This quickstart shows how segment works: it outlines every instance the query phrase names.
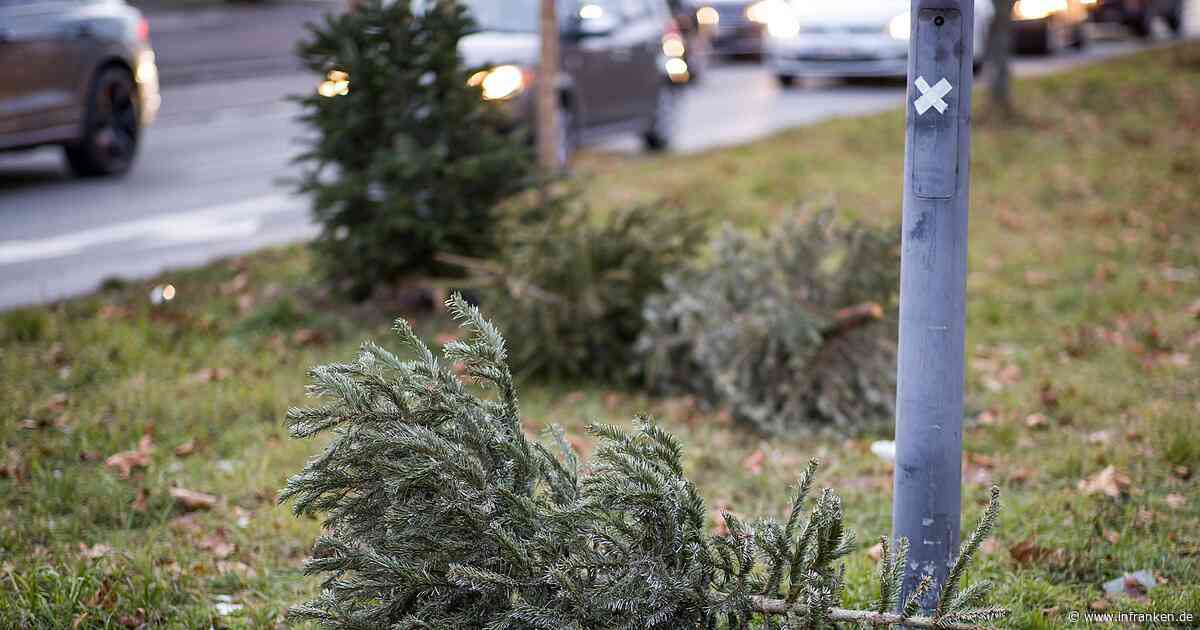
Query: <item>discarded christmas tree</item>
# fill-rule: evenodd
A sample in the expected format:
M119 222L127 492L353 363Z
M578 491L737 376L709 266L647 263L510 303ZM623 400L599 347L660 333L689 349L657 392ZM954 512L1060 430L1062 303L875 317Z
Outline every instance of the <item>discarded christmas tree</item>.
M764 520L748 524L725 514L726 535L706 532L705 503L682 469L682 448L675 438L645 418L630 433L609 425L590 427L600 441L591 464L583 467L560 431L552 432L552 448L527 438L521 427L518 397L507 363L505 340L476 310L456 295L447 304L463 325L468 336L445 346L445 363L440 362L403 320L394 329L417 356L409 362L368 341L356 362L314 368L310 391L325 404L290 411L288 421L293 437L304 438L329 431L335 434L325 451L289 481L281 496L300 515L324 514L326 534L317 541L305 572L326 575L319 597L290 611L291 619L309 619L337 629L446 628L660 629L699 628L819 628L844 623L966 629L1006 613L984 604L987 583L963 584L963 571L994 524L999 507L995 488L983 520L962 550L931 616L918 616L917 598L898 602L907 544L884 544L877 606L862 610L841 609L844 570L837 562L856 548L854 534L844 528L841 498L828 488L809 500L817 464L813 460L794 491L787 523ZM453 365L476 383L463 382Z

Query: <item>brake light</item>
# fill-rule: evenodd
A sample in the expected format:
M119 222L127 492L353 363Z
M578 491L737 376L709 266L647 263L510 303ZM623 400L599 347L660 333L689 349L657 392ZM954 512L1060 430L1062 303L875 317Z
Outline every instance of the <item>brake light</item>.
M144 17L141 17L136 28L136 35L138 40L144 43L149 43L150 32L148 20Z
M673 35L678 36L682 33L678 23L673 17L667 21L665 28L664 36L669 36Z

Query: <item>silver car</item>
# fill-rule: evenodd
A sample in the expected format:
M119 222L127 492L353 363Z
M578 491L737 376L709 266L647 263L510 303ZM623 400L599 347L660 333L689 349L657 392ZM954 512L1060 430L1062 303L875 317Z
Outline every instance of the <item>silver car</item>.
M909 0L866 0L859 2L811 2L804 0L770 0L772 4L767 17L766 63L783 85L791 85L798 77L902 77L906 75L910 31ZM991 0L975 0L974 46L976 66L983 59L987 31L994 13Z
M0 150L26 149L44 145L62 145L68 165L79 175L115 175L125 173L133 163L143 129L152 122L159 105L158 75L147 22L138 10L120 0L0 0Z

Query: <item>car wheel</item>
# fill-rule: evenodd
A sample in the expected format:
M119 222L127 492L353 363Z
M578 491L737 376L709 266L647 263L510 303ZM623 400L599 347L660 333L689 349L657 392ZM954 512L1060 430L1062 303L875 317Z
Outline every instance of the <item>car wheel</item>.
M1043 30L1043 39L1039 44L1037 52L1043 55L1050 56L1057 55L1063 46L1063 37L1064 28L1060 28L1051 20L1047 20L1045 28Z
M1164 15L1165 20L1173 36L1180 37L1183 35L1183 28L1184 22L1183 18L1184 8L1184 3L1180 1L1174 4L1173 8Z
M556 140L556 160L560 169L565 171L569 168L569 164L576 147L575 127L573 114L568 107L561 107L556 118L555 134Z
M781 74L776 75L776 79L778 83L781 87L788 88L795 86L797 80L796 76Z
M1154 11L1149 7L1146 7L1140 12L1130 15L1127 21L1127 24L1134 34L1140 38L1147 39L1151 38L1153 34Z
M1079 51L1086 50L1089 44L1089 41L1085 24L1081 23L1074 28L1072 47Z
M653 151L661 151L669 148L673 140L678 119L677 111L678 99L676 89L667 83L659 88L655 106L655 111L649 127L644 135L644 141L647 149Z
M130 73L122 67L109 67L101 70L93 80L86 105L83 133L78 141L63 148L69 166L78 176L120 175L128 171L132 164L138 148L140 131L138 106L136 100L136 86Z

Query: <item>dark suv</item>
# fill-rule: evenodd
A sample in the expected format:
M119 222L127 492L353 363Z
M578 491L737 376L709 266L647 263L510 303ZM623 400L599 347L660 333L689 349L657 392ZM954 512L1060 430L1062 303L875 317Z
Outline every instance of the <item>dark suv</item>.
M677 88L673 87L667 68L669 59L664 51L664 37L674 29L674 21L665 0L559 0L561 46L560 75L555 79L560 91L559 139L564 163L573 147L602 135L632 131L641 134L648 149L663 149L670 144L676 121ZM471 78L482 87L483 97L508 110L516 121L533 128L535 92L533 82L544 79L539 75L538 0L464 0L479 28L460 42L460 52L468 66L487 68Z
M21 149L50 144L63 145L68 163L78 175L106 175L123 173L131 166L142 129L153 120L159 101L157 70L146 21L138 11L121 0L0 0L0 150Z

